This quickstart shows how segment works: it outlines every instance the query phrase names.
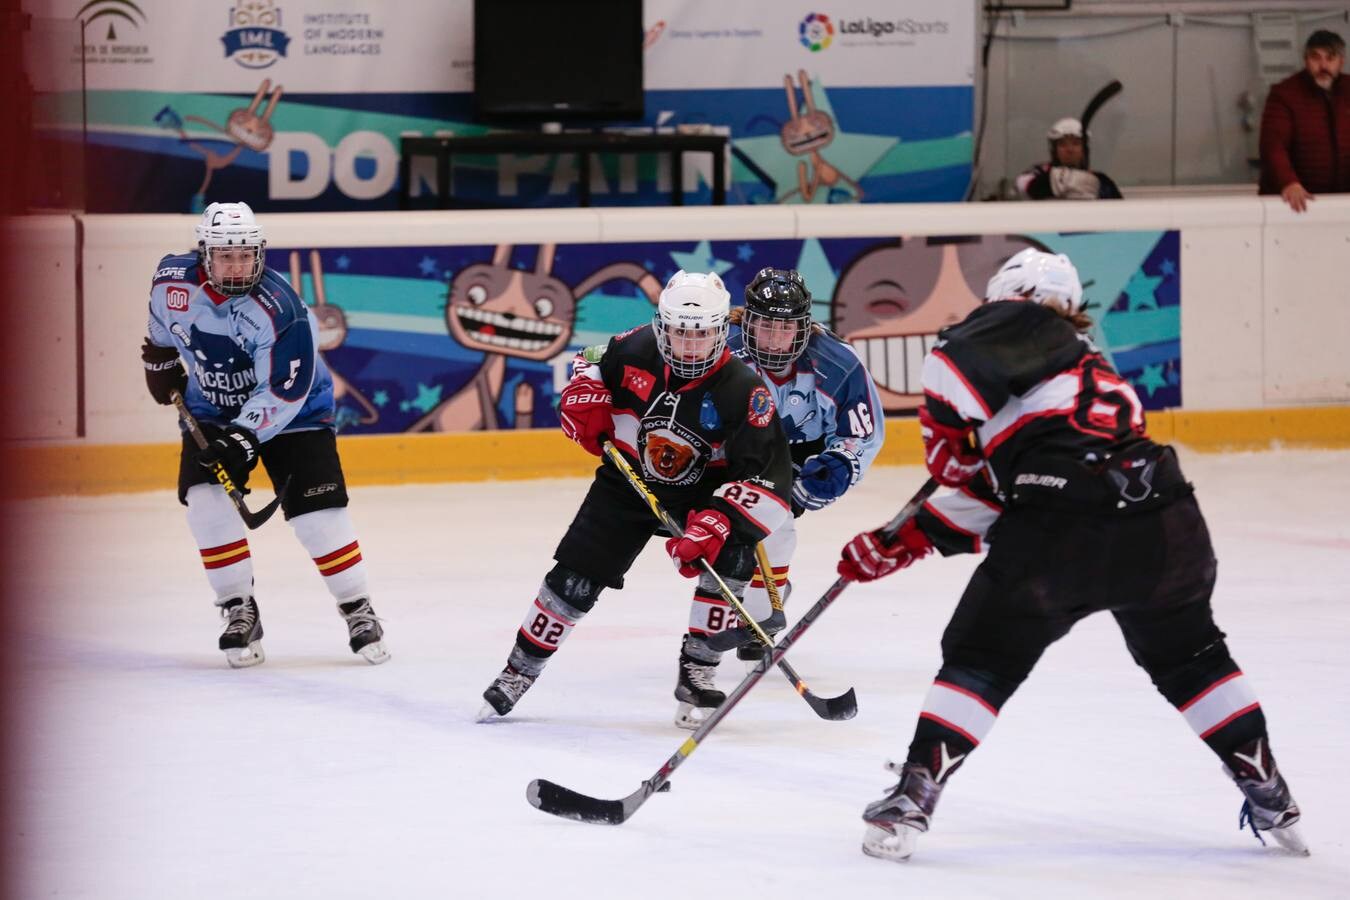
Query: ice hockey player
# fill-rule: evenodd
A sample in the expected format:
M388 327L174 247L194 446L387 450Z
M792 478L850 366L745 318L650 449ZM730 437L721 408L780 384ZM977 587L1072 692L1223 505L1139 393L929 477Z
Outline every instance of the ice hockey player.
M264 234L247 203L211 203L196 226L197 250L163 257L151 282L147 338L142 353L148 389L158 403L169 405L175 392L181 394L210 441L201 451L184 428L177 490L225 625L218 643L230 666L240 668L264 662L263 630L254 596L252 563L244 524L212 472L218 462L241 490L260 459L275 487L290 482L282 503L283 513L314 562L347 625L350 649L375 665L389 659L380 624L370 606L366 567L347 508L348 499L335 441L332 380L316 348L317 322L292 288L275 270L266 267Z
M990 731L999 712L1047 648L1087 614L1110 610L1135 661L1219 758L1245 798L1241 820L1287 849L1307 853L1296 827L1300 814L1274 758L1254 688L1233 659L1210 611L1216 564L1206 524L1173 450L1147 438L1143 409L1134 391L1090 342L1078 273L1067 257L1027 248L1014 256L989 280L985 304L941 332L921 371L926 400L920 416L926 463L934 479L955 490L932 499L887 546L876 531L858 534L843 550L838 572L846 578L867 582L908 566L936 549L945 555L989 549L961 598L941 641L943 664L923 703L912 742L895 788L865 809L864 853L893 860L909 859L950 777Z
M1122 199L1121 192L1113 180L1104 173L1090 169L1089 136L1078 119L1067 117L1056 121L1046 133L1050 158L1048 162L1035 165L1016 177L1016 185L1022 195L1031 200L1065 199Z
M745 288L743 307L733 309L729 348L759 374L773 395L790 444L794 473L791 498L793 515L763 541L772 571L772 577L783 600L790 592L789 567L797 542L794 517L829 506L860 481L884 442L884 415L874 383L855 351L844 341L812 321L811 296L799 272L789 269L763 268ZM744 598L747 610L758 621L771 621L770 633L783 627L783 615L774 616L763 576L757 569ZM763 645L752 637L738 647L738 656L749 664L762 658Z
M601 443L609 437L674 518L685 523L685 535L667 540L666 549L682 575L698 579L678 663L676 724L691 729L726 699L713 680L722 651L736 645L725 633L740 624L699 561L706 559L740 599L755 568L755 545L790 519L791 467L787 443L771 394L755 373L727 350L730 296L718 275L678 271L661 292L653 322L612 338L606 347L583 351L574 365L573 378L560 394L561 429L590 453L602 456ZM504 669L485 691L482 719L509 713L576 625L590 611L604 588L622 589L626 572L659 526L652 512L612 464L604 461L554 555L555 562L527 610Z

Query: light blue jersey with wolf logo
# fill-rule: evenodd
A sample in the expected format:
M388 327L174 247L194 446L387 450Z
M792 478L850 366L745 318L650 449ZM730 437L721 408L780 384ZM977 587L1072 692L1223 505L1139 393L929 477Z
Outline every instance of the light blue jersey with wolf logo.
M334 427L333 381L317 349L318 322L282 275L267 267L257 285L246 296L224 297L209 286L196 252L163 257L154 276L150 292L148 334L152 344L177 349L190 375L185 399L190 410L201 421L222 425L233 423L253 431L264 442L281 432Z

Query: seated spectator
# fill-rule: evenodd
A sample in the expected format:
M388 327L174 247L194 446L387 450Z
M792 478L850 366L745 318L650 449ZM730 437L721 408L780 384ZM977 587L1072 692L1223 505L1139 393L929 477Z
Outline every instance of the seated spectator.
M1054 123L1047 133L1050 161L1033 166L1017 177L1016 184L1020 193L1029 199L1037 200L1054 199L1121 199L1122 195L1114 181L1104 174L1090 169L1088 139L1079 120L1074 118L1063 118Z
M1295 212L1304 212L1315 194L1350 192L1350 85L1342 74L1346 44L1338 33L1320 29L1309 36L1305 45L1304 69L1271 87L1264 107L1260 136L1261 171L1260 194L1279 194Z

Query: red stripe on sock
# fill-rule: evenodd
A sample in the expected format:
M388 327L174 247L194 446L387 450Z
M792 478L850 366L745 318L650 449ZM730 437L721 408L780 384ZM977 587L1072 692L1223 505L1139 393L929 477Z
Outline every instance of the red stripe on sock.
M978 739L965 730L942 718L930 712L925 711L920 713L920 718L926 718L962 736L976 746L981 742Z
M210 548L200 548L200 554L203 556L211 556L226 552L247 546L247 539L245 538L234 542Z
M1236 671L1214 682L1184 704L1178 707L1178 711L1184 712L1214 690L1225 683L1243 675L1242 671Z
M1199 735L1201 739L1206 739L1216 732L1235 720L1247 714L1259 709L1259 702L1254 702L1248 706L1235 712L1207 730Z

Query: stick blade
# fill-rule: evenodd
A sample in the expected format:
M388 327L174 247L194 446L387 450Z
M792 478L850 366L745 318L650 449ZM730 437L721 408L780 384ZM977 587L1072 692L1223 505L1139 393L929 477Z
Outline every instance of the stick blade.
M812 694L803 694L804 698L819 717L827 720L840 721L852 719L856 715L858 710L855 690L851 687L847 692L836 697L823 698Z
M547 780L537 779L530 782L527 788L527 800L534 807L546 813L560 817L588 823L618 825L623 823L628 815L621 800L603 800L582 794Z

